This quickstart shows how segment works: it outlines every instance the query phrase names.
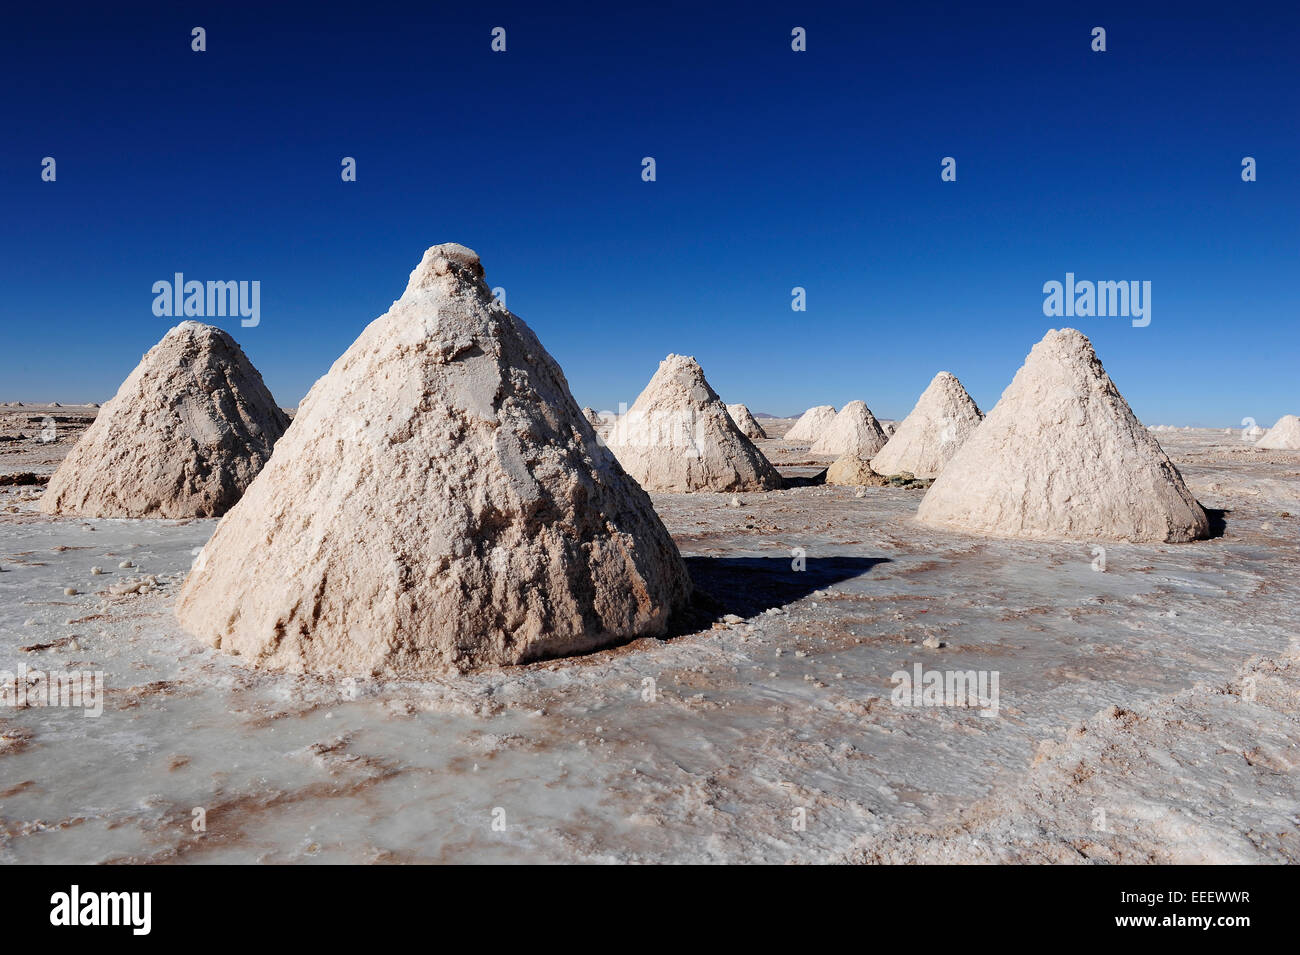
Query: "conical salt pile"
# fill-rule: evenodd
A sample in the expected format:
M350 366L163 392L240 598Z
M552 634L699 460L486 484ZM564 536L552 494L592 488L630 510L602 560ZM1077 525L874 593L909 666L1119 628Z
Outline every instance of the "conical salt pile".
M915 406L871 463L876 472L887 475L910 473L918 478L929 479L937 476L982 420L980 411L956 377L945 371L937 374L922 394Z
M726 408L733 421L744 435L752 440L764 439L768 437L764 430L748 409L746 404L726 404Z
M938 476L919 507L918 520L955 529L1000 536L1048 539L1157 541L1178 542L1206 537L1209 520L1156 440L1141 425L1100 364L1088 339L1075 329L1052 330L1033 349L995 407Z
M599 428L603 423L599 413L589 407L584 407L580 410L583 416L593 428Z
M187 518L220 516L233 506L270 458L273 446L289 426L288 418L275 403L259 374L233 339L222 329L188 320L171 329L144 357L97 416L50 480L39 506L44 513L119 518Z
M253 665L295 671L418 676L452 667L511 664L547 656L580 652L628 638L664 634L671 613L687 601L691 585L677 549L643 492L596 440L558 366L528 327L493 299L476 253L448 243L428 249L399 301L366 328L309 393L270 463L218 527L196 562L178 599L177 615L184 628Z
M735 424L694 358L669 354L628 412L619 418L606 440L625 469L647 490L676 492L764 490L782 487L780 474Z
M1294 415L1285 415L1256 443L1257 447L1268 449L1289 450L1300 450L1300 418Z
M869 461L888 441L878 421L863 401L855 400L846 404L810 448L811 454L840 456L849 454Z
M783 436L783 440L802 442L811 442L816 441L837 416L834 406L816 406L807 410L790 430Z

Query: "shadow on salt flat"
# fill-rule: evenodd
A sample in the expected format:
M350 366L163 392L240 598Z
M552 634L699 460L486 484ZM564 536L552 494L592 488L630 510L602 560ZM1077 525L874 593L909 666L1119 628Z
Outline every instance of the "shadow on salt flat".
M788 557L736 557L692 556L683 558L698 591L704 591L696 600L719 615L732 614L747 618L799 601L817 591L867 574L878 564L891 563L890 559L847 556L807 558L805 570L795 571Z

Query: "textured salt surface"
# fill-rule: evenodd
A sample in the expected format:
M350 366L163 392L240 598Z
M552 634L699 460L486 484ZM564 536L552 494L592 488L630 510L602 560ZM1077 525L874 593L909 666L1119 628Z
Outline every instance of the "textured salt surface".
M152 593L101 598L96 591L145 574L184 573L216 522L62 521L37 514L30 489L1 488L0 531L0 670L18 666L104 670L109 690L103 717L53 709L0 710L0 861L825 861L871 845L899 846L898 859L939 838L1000 792L1017 808L1040 744L1113 705L1135 710L1202 682L1227 685L1249 656L1283 654L1296 634L1300 587L1300 473L1292 453L1260 450L1219 432L1178 432L1165 441L1198 497L1213 509L1228 508L1225 536L1192 545L1106 544L1107 570L1093 571L1092 544L968 538L915 524L916 490L809 487L749 494L663 494L654 499L700 586L716 597L718 626L561 661L420 681L334 680L252 671L184 634L172 619L177 582L165 575ZM1154 840L1181 823L1179 856L1274 859L1300 835L1275 807L1300 795L1285 736L1262 709L1221 716L1217 695L1189 723L1158 735L1174 767L1131 757L1114 766L1079 751L1092 776L1077 798L1050 772L1046 843L1065 844L1102 804L1113 829ZM993 720L956 707L905 709L890 704L891 674L919 662L928 668L1000 670L1002 712ZM774 440L764 448L791 473L802 459ZM1017 809L989 832L1015 838L1026 815ZM19 650L76 636L80 649ZM988 858L985 836L953 858ZM191 831L193 808L207 808L207 833ZM804 550L807 570L791 571L791 549ZM807 810L804 831L791 825L797 809ZM504 811L505 831L493 830L494 809Z

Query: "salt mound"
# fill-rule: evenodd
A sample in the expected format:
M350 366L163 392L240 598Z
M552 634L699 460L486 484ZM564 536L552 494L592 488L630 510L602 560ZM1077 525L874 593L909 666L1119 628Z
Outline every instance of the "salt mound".
M867 460L881 450L888 440L878 421L863 401L855 400L845 405L831 423L811 446L810 453L821 455L839 455L852 454Z
M825 430L834 421L836 414L834 407L827 405L814 407L807 410L790 430L783 436L783 440L812 442L817 440Z
M1285 415L1257 442L1256 446L1264 449L1300 450L1300 417L1293 415Z
M236 342L222 329L188 320L171 329L144 357L122 384L115 397L105 404L50 480L39 506L44 513L119 518L186 518L219 516L232 508L271 456L272 448L290 423Z
M923 479L935 478L980 423L982 414L956 377L944 371L937 374L922 394L912 411L899 426L888 442L872 460L872 468L880 474L900 474L906 472Z
M604 424L598 412L589 407L584 407L580 410L583 416L593 428L598 428Z
M628 473L648 490L678 492L703 491L736 491L774 489L782 487L780 475L753 443L740 431L694 358L669 354L628 412L618 419L606 441Z
M867 460L855 454L849 453L835 460L827 470L826 483L832 485L867 486L885 486L889 483L886 478L875 472Z
M1088 339L1075 329L1051 330L1033 349L995 407L947 465L924 497L917 514L920 521L967 531L1002 536L1047 539L1158 541L1179 542L1207 536L1208 518L1156 440L1142 427L1098 360Z
M768 436L757 420L753 416L745 404L728 404L726 408L733 421L744 435L751 439L766 439Z
M513 664L541 657L580 652L629 638L664 634L671 614L688 600L691 586L680 555L646 495L600 444L571 395L563 373L529 328L492 298L477 254L449 243L428 249L399 301L368 326L305 398L272 460L202 550L178 598L177 617L187 630L255 666L296 671L419 676L453 667Z

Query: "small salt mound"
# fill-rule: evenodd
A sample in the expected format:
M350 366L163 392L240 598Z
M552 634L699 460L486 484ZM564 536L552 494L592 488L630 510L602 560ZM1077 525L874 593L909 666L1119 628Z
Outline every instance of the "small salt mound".
M1257 442L1256 446L1262 448L1284 450L1300 450L1300 417L1293 415L1285 415Z
M980 411L956 377L945 371L937 374L922 394L913 410L899 426L888 442L872 460L872 468L883 475L910 473L922 479L935 478L954 454L958 451L982 420Z
M889 483L886 478L875 472L867 460L855 454L846 454L835 461L827 470L826 483L832 485L863 486L885 486Z
M1206 537L1209 529L1207 517L1154 437L1140 424L1098 360L1089 340L1075 329L1052 330L1034 348L994 408L940 474L921 503L917 516L921 522L996 536L1073 540L1188 541Z
M361 676L374 673L418 678L448 669L513 664L666 633L670 616L688 602L691 585L679 552L644 492L600 443L569 391L563 372L528 327L493 297L476 253L448 243L427 249L400 299L368 327L311 390L272 459L202 549L179 597L176 612L183 628L251 665L273 669Z
M807 410L790 430L783 436L783 440L803 442L815 442L836 417L836 412L833 406L827 405L814 407Z
M839 456L849 454L868 460L884 446L888 440L878 421L863 401L855 400L845 405L810 448L811 454Z
M752 440L765 439L769 437L759 423L753 416L745 404L728 404L726 408L733 421L744 435Z
M220 516L232 507L270 458L273 447L290 423L235 340L219 328L187 320L169 331L145 356L99 413L50 480L39 507L44 513L119 518L184 518Z

